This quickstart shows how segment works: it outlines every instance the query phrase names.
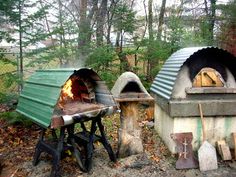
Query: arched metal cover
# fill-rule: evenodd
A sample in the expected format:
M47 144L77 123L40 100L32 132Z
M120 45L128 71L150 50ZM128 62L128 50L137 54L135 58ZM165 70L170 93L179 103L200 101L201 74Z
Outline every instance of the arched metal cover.
M89 77L89 75L93 75L92 78L96 81L101 81L100 77L91 69L84 68L80 69L58 69L42 70L38 70L25 82L24 87L20 96L19 101L17 107L17 112L22 114L29 118L36 123L45 128L49 127L54 110L60 96L61 90L65 83L75 71L79 71L87 73ZM106 83L102 83L102 85L104 84Z
M200 50L206 47L193 47L189 48L184 48L179 50L171 55L167 60L158 74L154 80L153 84L152 84L150 89L151 91L152 92L159 95L164 98L169 100L171 96L173 87L174 87L175 81L177 77L179 71L184 62L193 54L199 50Z
M230 55L230 57L234 57L226 51L225 50L214 47L191 47L189 48L184 48L179 50L171 55L167 60L160 71L157 75L150 89L154 94L156 94L165 99L170 100L177 76L181 68L188 59L193 58L198 55L204 57L204 55L208 55L214 53L216 53L213 55L221 54L226 55ZM221 61L222 63L224 62L231 71L235 70L232 68L236 65L236 60L232 61L233 60L229 61Z

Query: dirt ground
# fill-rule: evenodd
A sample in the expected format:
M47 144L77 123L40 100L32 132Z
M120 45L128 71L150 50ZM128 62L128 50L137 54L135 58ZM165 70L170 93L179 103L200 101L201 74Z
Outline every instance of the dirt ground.
M142 128L143 143L145 151L142 154L134 155L124 158L119 158L117 163L110 162L108 155L101 144L96 143L93 158L93 169L88 173L84 173L80 170L73 157L71 156L64 158L61 162L61 177L98 177L105 177L109 176L114 177L128 177L126 176L135 177L160 177L196 177L194 176L203 177L236 177L236 162L232 161L224 162L218 159L218 169L201 173L199 169L177 170L175 168L176 157L170 153L158 135L149 122L145 120L145 115L141 113L140 127ZM8 125L5 120L0 119L0 177L45 177L50 176L51 165L52 163L52 158L46 154L42 154L40 163L36 166L32 166L32 158L34 153L34 149L38 139L40 131L39 127L33 124L32 126L28 127L21 125ZM104 122L106 128L107 136L115 152L117 151L117 129L119 126L119 115L115 115L105 119L110 120Z

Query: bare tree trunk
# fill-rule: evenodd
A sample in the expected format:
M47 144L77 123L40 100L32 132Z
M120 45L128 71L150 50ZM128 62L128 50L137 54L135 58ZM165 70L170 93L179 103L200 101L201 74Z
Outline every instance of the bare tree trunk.
M88 42L87 35L89 29L88 26L86 12L87 14L87 0L80 0L79 9L80 18L79 21L79 47L83 47L86 46L87 42Z
M140 40L141 41L144 39L147 29L148 20L147 15L145 1L147 0L143 0L143 4L145 13L145 23L144 28L145 26L144 31ZM141 43L136 47L135 54L135 68L138 64L138 58L137 54L139 49L141 45Z
M120 46L119 48L120 44L120 37L121 33L119 32L117 32L116 36L116 40L115 44L117 52L121 51L120 50Z
M19 19L18 23L19 27L19 47L20 51L19 53L20 57L19 55L20 61L20 69L19 67L20 73L20 77L19 75L20 79L19 77L20 81L20 85L19 90L20 92L23 88L23 46L22 44L23 40L22 42L23 37L22 26L22 10L24 2L25 1L19 1L19 8L18 6L19 10L18 8L19 12Z
M62 4L60 0L58 0L59 10L59 16L60 32L60 48L62 52L62 48L65 47L65 48L67 47L65 39L65 35L63 26L62 11ZM60 63L60 67L69 67L67 66L69 61L68 60L68 59L63 56L60 55L59 57Z
M207 19L207 24L208 24L207 26L209 34L207 34L207 39L208 45L213 45L214 39L214 31L215 19L216 3L217 0L210 0L210 11L207 3L207 0L204 0L205 10L206 15Z
M209 24L210 39L210 41L211 43L209 44L213 45L214 41L214 31L215 19L216 5L216 1L218 0L210 0L211 4L211 14Z
M120 0L111 0L110 5L107 11L107 33L106 40L108 45L111 45L110 34L111 36L112 23L113 25L112 21L114 16L114 9L116 8L117 4Z
M209 16L208 7L207 0L204 0L204 4L205 8L204 7L206 15Z
M107 12L107 2L109 1L105 0L102 0L101 5L98 12L97 19L97 23L96 36L97 46L101 46L103 44L104 28L105 19Z
M148 3L148 26L149 36L149 40L152 42L154 40L153 33L153 13L152 8L153 4L153 0L149 0Z
M44 16L47 30L50 35L50 38L52 42L53 47L55 50L55 43L53 42L53 38L51 32L48 20L46 13ZM41 8L43 8L43 4L42 0L38 1L40 2Z
M166 0L162 0L162 3L159 16L158 28L157 37L158 40L161 40L162 30L163 32L164 17L165 10L166 4Z
M147 79L150 80L151 78L151 69L153 66L153 61L152 63L153 57L152 55L153 53L152 47L154 39L153 34L153 13L152 8L153 4L153 0L148 0L148 25L149 37L148 52L147 69Z
M72 0L73 5L75 6L74 8L76 9L79 22L78 24L79 28L78 47L79 55L78 54L79 59L79 63L74 63L81 67L85 65L89 47L91 40L91 33L92 35L91 26L91 22L97 9L98 0L93 0L92 3L92 9L91 7L89 13L88 10L88 0Z

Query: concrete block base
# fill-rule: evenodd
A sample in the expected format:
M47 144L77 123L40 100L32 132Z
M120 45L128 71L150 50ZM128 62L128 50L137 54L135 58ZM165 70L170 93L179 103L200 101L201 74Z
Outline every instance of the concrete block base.
M202 126L200 116L190 117L171 117L157 104L155 104L155 128L169 149L172 153L176 153L175 147L177 147L172 139L171 140L170 134L172 133L193 132L193 138L192 145L194 150L198 150L202 142ZM216 141L224 139L229 145L232 149L234 147L231 135L231 133L236 131L236 116L218 116L212 117L205 117L206 129L206 135L208 142L215 146Z

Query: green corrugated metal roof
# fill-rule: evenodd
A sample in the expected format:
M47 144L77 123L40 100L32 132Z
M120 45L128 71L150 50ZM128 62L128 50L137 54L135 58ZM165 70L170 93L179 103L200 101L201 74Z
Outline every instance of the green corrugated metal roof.
M61 89L64 84L74 72L76 69L53 69L49 70L38 70L25 82L24 87L20 95L19 101L17 107L17 112L18 112L26 116L36 123L45 128L49 127L53 113L55 105L57 104L58 99L60 95ZM90 70L89 68L84 70Z

